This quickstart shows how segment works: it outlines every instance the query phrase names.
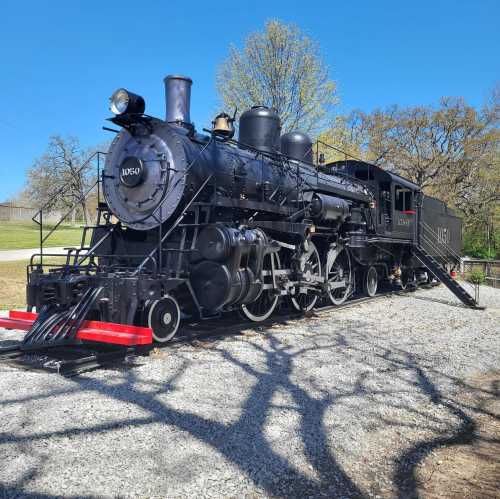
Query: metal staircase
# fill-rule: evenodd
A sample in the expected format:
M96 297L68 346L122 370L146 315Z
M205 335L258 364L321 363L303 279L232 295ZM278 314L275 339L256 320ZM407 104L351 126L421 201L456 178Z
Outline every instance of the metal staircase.
M413 252L420 262L459 299L462 303L468 307L476 309L484 309L479 304L463 286L451 277L444 265L447 263L457 266L460 262L460 255L443 241L439 239L438 235L429 225L420 220L419 226L418 243L414 245ZM428 253L429 249L433 254Z
M430 272L438 279L459 299L467 306L473 308L481 308L476 301L457 281L452 278L446 270L435 258L430 255L421 247L415 246L413 251L415 255Z

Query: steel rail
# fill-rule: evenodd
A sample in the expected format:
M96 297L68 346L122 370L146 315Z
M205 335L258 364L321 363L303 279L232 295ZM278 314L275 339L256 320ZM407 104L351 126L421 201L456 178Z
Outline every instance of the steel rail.
M58 346L42 348L37 353L46 360L39 365L32 362L22 362L21 358L26 355L32 360L34 353L21 350L21 345L0 348L0 362L10 367L28 370L47 370L67 376L72 376L93 370L97 368L111 366L121 361L148 354L155 348L161 349L181 346L194 341L222 336L226 337L237 334L243 330L261 330L272 325L285 323L289 321L305 319L313 317L318 313L338 311L364 304L371 301L389 297L405 295L420 289L428 289L436 284L420 285L416 289L392 290L380 293L372 297L364 296L349 300L340 305L327 305L316 308L308 312L293 312L281 315L277 314L262 322L253 322L246 320L239 320L235 321L228 317L225 323L214 328L212 321L206 321L189 324L182 328L173 340L164 345L155 344L132 347L123 347L93 344L73 346ZM51 353L59 353L58 358L50 358ZM80 357L74 358L77 352L83 353Z

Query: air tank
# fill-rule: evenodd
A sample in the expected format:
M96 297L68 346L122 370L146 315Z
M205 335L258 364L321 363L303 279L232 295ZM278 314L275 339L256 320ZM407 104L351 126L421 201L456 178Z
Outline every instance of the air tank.
M254 106L242 114L239 121L239 142L243 145L249 146L263 152L273 154L279 151L280 134L281 128L280 119L275 109L262 106Z
M344 221L348 216L350 212L349 205L346 200L333 196L326 195L321 193L314 193L310 206L310 212L313 218L322 221L332 221L337 220Z
M283 135L281 138L281 153L292 159L303 161L310 163L313 161L312 152L312 141L308 135L299 131L293 131Z

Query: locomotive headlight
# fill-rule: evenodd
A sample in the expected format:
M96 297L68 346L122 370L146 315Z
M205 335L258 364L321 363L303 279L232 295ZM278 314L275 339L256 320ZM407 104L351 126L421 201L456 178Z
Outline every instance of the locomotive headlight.
M110 98L110 109L113 113L118 115L126 112L129 102L129 96L128 92L124 89L119 89L114 92Z
M114 92L110 98L110 109L115 115L130 114L140 114L144 113L145 107L145 100L140 96L128 91L124 88L120 88Z

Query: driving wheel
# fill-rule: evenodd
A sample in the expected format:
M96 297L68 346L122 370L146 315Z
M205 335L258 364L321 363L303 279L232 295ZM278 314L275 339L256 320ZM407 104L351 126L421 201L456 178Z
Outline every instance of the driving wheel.
M374 266L370 266L364 273L363 283L363 287L366 294L371 297L375 296L378 286L378 274L376 269Z
M345 302L350 295L352 290L352 270L351 259L349 253L345 248L338 247L329 250L326 255L325 274L328 286L327 290L327 294L332 304L336 305L340 305Z
M271 316L277 305L279 300L279 294L275 293L273 271L280 269L280 261L278 253L270 253L264 256L262 275L262 281L263 283L262 290L255 301L241 305L241 311L245 317L254 322L260 322L265 320Z
M299 291L291 300L293 306L296 310L304 312L310 311L315 305L318 299L318 294L309 289L308 285L321 282L322 271L319 253L316 247L312 241L309 241L307 249L301 257L299 265L302 276L301 282L299 285Z

